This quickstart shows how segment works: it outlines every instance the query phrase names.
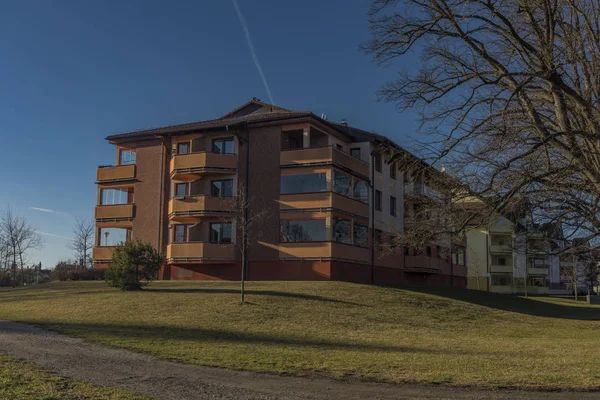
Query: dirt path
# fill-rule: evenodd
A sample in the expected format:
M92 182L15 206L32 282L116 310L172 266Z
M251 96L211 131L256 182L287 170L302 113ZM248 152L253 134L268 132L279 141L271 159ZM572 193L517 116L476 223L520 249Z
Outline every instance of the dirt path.
M157 398L178 400L189 399L393 399L512 399L524 398L534 400L573 399L598 399L599 393L550 393L511 391L499 391L412 385L392 385L361 383L349 383L319 379L283 377L180 364L161 360L154 357L125 350L107 348L100 345L18 323L0 321L0 353L31 361L58 374L106 386L118 387Z

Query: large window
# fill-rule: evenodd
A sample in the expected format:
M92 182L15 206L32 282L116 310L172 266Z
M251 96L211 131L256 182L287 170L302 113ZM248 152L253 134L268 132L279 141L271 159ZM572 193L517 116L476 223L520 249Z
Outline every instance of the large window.
M213 243L231 243L232 239L232 223L210 223L210 241Z
M390 166L390 178L395 180L396 178L396 165L395 163L391 163Z
M130 237L130 230L123 228L100 228L98 234L99 232L98 242L99 246L116 246L127 241Z
M212 143L213 143L212 148L212 152L218 154L234 154L234 138L221 138L219 139L214 139Z
M211 182L211 196L218 197L229 197L233 196L233 180L230 179L226 180L216 180Z
M136 162L136 154L135 150L126 150L122 149L121 151L120 149L120 158L119 156L120 161L120 165L128 165L135 164Z
M361 180L355 179L354 182L353 194L355 199L364 203L368 203L369 196L368 193L368 184L365 182Z
M108 205L129 204L129 193L128 189L102 189L101 194L101 205Z
M174 226L174 242L177 243L182 243L187 241L188 226L179 224Z
M382 192L378 190L376 190L375 193L375 209L378 211L382 211Z
M392 216L396 216L396 199L394 196L390 196L390 215Z
M326 241L326 225L325 220L295 220L291 221L281 221L280 227L281 235L281 242L301 242L322 241Z
M319 173L315 174L287 175L281 176L281 194L302 193L319 192L323 192L327 190L327 181L325 173Z
M351 177L336 170L334 170L333 173L334 184L333 185L334 192L351 198L352 192L352 179Z
M177 184L176 185L175 196L178 197L184 197L188 195L188 183L179 183Z
M334 216L334 241L338 242L352 244L351 227L352 223L350 220L342 219Z
M177 154L181 155L185 155L190 153L190 143L188 142L181 142L183 143L178 143L177 148Z
M364 247L368 247L368 229L367 225L361 224L355 222L353 229L353 244L357 246ZM375 243L380 244L381 240L381 231L379 231L379 241Z
M497 286L511 286L512 284L512 274L492 274L491 277L491 281L492 285Z

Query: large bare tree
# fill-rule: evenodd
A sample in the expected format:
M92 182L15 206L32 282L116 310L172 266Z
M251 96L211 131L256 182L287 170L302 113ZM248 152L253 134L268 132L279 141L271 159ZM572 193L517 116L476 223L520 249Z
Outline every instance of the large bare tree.
M245 282L247 278L248 264L247 265L248 257L247 253L249 247L261 238L263 234L263 227L265 222L270 216L268 209L264 206L260 204L256 204L257 200L247 194L245 185L240 183L237 190L236 196L227 198L224 201L231 213L223 218L224 222L232 222L238 242L236 246L241 260L241 303L245 303Z
M76 222L73 231L73 238L68 247L75 253L77 261L79 259L78 265L84 268L89 267L91 263L91 256L90 252L94 245L95 231L95 224L93 220L84 219L80 220L76 218Z
M32 226L27 219L21 216L15 215L9 208L0 220L0 231L6 251L3 255L13 272L13 280L17 282L17 272L20 268L20 275L21 285L23 284L25 264L29 261L28 258L32 250L41 248L43 243L41 237Z
M364 46L379 64L395 66L397 61L412 61L415 54L420 56L417 70L400 70L397 79L385 85L381 91L382 98L397 105L400 110L411 110L420 112L422 132L433 134L435 138L427 140L431 163L442 162L460 184L454 190L453 195L462 194L467 198L485 198L488 213L506 212L517 199L527 199L536 219L561 223L567 235L595 238L600 234L600 21L600 2L592 0L375 0L370 13L371 40ZM399 149L389 148L389 159L412 163L409 167L417 169L421 166ZM464 214L465 219L484 221L483 217ZM414 65L413 61L401 65Z

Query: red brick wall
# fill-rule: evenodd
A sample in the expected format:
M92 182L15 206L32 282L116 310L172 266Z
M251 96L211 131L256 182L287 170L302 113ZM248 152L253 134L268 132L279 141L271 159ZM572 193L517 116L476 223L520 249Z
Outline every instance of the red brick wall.
M249 262L248 269L248 280L290 280L311 281L330 280L331 272L331 262L309 261L268 261L264 262Z

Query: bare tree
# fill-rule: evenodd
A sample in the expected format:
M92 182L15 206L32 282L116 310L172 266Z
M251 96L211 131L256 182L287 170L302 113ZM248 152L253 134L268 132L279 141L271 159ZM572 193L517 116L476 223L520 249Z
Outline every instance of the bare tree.
M484 198L486 206L476 213L505 213L516 200L527 198L538 220L561 222L567 235L587 236L589 240L600 235L600 26L600 3L595 0L542 0L520 1L486 0L374 0L370 16L371 40L364 46L379 64L390 65L410 54L421 54L418 71L401 71L398 78L381 89L382 98L397 105L400 110L417 110L421 116L421 132L432 133L437 140L430 140L422 155L433 163L442 162L457 179L455 194L463 194L464 199ZM407 160L406 154L390 147L390 160ZM410 167L420 166L413 161Z
M21 286L24 282L24 271L25 265L28 261L28 257L31 251L42 247L42 240L40 236L25 218L20 216L14 215L9 208L3 216L0 222L5 242L9 252L10 256L9 262L13 271L13 279L17 281L17 269L20 268L21 274Z
M238 242L236 246L239 252L241 263L241 303L243 304L245 300L245 282L248 269L247 267L248 255L247 257L248 248L262 237L264 223L270 216L268 209L264 206L256 203L255 198L249 197L243 184L238 185L237 195L224 200L232 214L222 218L228 222L232 222L236 232L240 232L235 236Z
M79 260L78 265L84 268L90 267L91 261L91 256L90 252L94 245L95 229L95 224L93 220L84 219L80 220L76 218L76 222L73 231L73 238L68 247L74 251L77 260Z

